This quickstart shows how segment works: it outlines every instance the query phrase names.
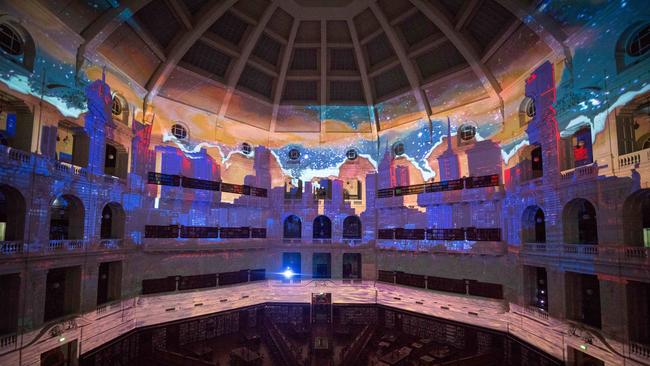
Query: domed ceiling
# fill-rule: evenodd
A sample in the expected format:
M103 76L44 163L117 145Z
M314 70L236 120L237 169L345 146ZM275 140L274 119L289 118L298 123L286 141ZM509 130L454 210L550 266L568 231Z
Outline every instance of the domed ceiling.
M499 94L507 81L499 74L500 61L492 58L498 49L515 34L529 44L541 42L539 36L520 21L528 4L506 0L334 0L328 1L306 0L144 0L126 1L111 10L81 2L47 5L84 38L86 50L96 49L100 55L140 86L150 102L157 95L270 131L318 132L319 128L302 117L304 131L275 122L283 115L283 106L301 106L321 119L326 118L325 107L347 106L346 113L354 113L353 105L365 108L366 120L376 121L378 129L384 129L478 100L489 98L501 100ZM412 98L403 103L403 114L412 114L403 121L384 121L370 114L377 113L373 107L407 92ZM466 90L464 98L443 97L455 84L448 81L460 79ZM550 51L544 44L542 53Z

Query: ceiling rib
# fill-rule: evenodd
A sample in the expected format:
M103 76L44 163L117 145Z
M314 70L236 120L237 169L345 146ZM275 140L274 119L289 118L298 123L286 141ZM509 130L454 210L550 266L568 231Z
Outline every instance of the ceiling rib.
M234 91L249 58L258 40L272 15L278 7L278 1L273 1L265 10L261 18L248 38L245 42L245 45L240 55L228 76L226 94L220 108L218 118L219 120L223 119L227 110Z
M145 99L145 107L150 103L170 75L177 64L190 48L205 32L208 28L230 8L238 1L236 0L225 0L212 6L206 11L202 15L191 30L182 35L172 46L166 60L161 64L158 67L147 83L146 87L148 93Z
M155 39L152 34L142 27L134 17L130 17L126 22L142 40L156 55L160 60L164 62L166 58L164 50L160 43Z
M347 22L352 40L361 80L365 98L369 112L369 117L373 136L378 140L378 134L379 128L374 110L374 100L372 94L371 87L360 43L354 22L348 18Z
M152 0L127 0L122 2L121 1L119 6L110 9L101 14L98 18L83 30L80 34L84 41L79 47L77 51L76 62L76 73L78 74L85 58L86 53L97 48L109 35L123 23L125 19L129 18L139 10L148 4Z
M377 4L374 2L370 4L370 8L382 27L401 64L413 92L420 107L427 113L427 118L431 113L431 111L427 100L419 84L419 80L416 72L411 62L406 55L406 52L395 31L390 25L386 17Z
M497 99L502 105L503 102L500 96L501 87L496 79L489 69L482 63L476 51L461 33L457 31L441 10L435 7L430 3L420 0L410 0L417 8L439 28L465 58L492 98Z
M565 43L568 37L562 30L560 26L552 19L546 15L536 10L534 6L526 8L518 1L514 0L495 0L498 4L507 9L541 38L555 53L559 55L563 54L570 66L572 63L572 55L570 49Z
M287 72L296 37L299 24L299 19L294 18L288 41L283 54L282 58L280 71L273 100L273 108L270 128L270 132L274 132L280 103L286 80Z
M191 15L187 13L186 9L183 4L180 3L180 0L167 0L167 4L168 3L178 19L179 19L186 29L186 30L190 30L192 27L192 19Z
M468 23L477 7L481 4L483 0L471 0L464 3L454 28L459 31Z

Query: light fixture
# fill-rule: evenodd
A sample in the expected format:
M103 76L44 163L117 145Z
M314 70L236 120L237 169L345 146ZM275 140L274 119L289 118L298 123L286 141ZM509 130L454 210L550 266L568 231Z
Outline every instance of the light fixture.
M66 338L62 336L62 337L59 338L59 342L63 342L67 339Z
M283 273L282 271L282 275L283 275L285 279L291 279L295 274L291 268L289 267L287 267Z

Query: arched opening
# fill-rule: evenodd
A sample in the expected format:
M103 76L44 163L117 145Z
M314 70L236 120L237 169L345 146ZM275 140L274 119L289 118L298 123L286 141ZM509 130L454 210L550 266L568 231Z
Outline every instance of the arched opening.
M642 189L635 192L626 199L623 206L623 218L624 242L626 246L646 246L650 247L650 189Z
M19 191L12 187L4 185L0 185L0 241L19 241L23 239L26 208L25 201L22 195Z
M331 227L331 220L327 216L321 215L315 218L313 222L313 239L331 239L332 234Z
M82 203L77 197L70 195L63 195L56 198L53 202L50 208L50 240L72 240L83 239L84 229L84 208Z
M290 215L284 220L284 224L283 237L286 239L301 239L301 219L295 215Z
M361 239L361 221L359 217L355 216L349 216L344 219L343 224L343 239Z
M522 239L524 243L546 243L546 237L545 218L544 213L540 207L535 205L533 206L528 206L524 211L522 218Z
M115 202L110 202L103 207L101 221L101 230L100 235L101 239L121 239L124 237L125 215L121 205Z
M576 198L565 205L563 213L564 239L566 243L573 244L591 244L593 245L598 243L597 226L596 211L594 207L589 201L580 198Z

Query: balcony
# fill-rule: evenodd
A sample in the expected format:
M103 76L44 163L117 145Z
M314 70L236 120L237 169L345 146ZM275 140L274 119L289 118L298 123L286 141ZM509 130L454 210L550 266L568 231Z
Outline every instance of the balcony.
M441 241L419 240L401 240L377 239L377 249L384 250L405 251L436 254L453 254L476 255L483 255L500 256L507 253L507 245L503 242L493 242L487 241L483 242L463 241Z
M105 249L118 249L122 247L123 245L123 239L101 239L100 242L100 248Z
M23 253L25 244L21 241L0 241L0 254L5 255L18 255L22 253Z
M68 163L60 161L53 161L54 170L62 174L66 175L70 175L78 177L82 177L87 178L88 174L86 168L81 167Z
M618 156L618 169L629 169L636 168L642 165L646 165L650 160L650 149L645 149L622 155Z
M73 251L77 252L85 250L87 242L84 240L50 240L46 249L47 252Z
M560 179L562 183L573 183L577 182L590 180L596 178L598 175L599 168L596 162L591 164L581 166L563 171L559 174L561 175Z
M17 149L3 145L0 145L0 161L4 161L14 163L12 164L24 165L28 164L31 165L33 154Z
M650 263L650 247L626 246L589 245L577 244L560 244L526 243L522 246L520 254L530 260L544 258L556 265L579 268L586 271L590 270L596 272L642 279L647 277L646 270Z

